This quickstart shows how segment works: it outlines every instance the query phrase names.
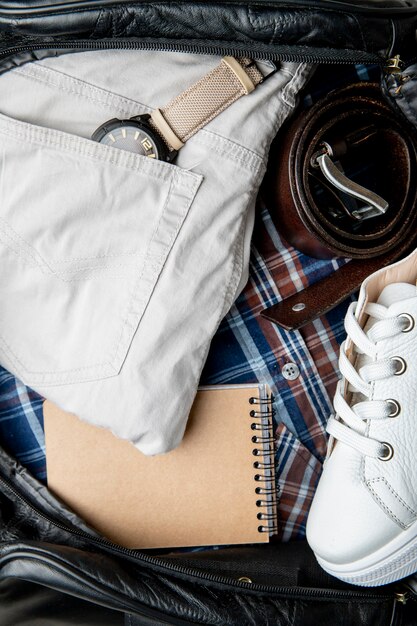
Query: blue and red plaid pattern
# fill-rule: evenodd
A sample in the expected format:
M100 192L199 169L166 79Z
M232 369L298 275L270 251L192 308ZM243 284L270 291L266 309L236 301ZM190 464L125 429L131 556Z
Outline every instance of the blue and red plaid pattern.
M11 453L41 481L46 482L46 466L43 424L43 399L33 391L28 388L11 374L0 366L0 444Z
M274 225L267 207L261 206L258 211L252 245L249 282L220 326L213 340L207 362L201 380L201 384L267 382L273 391L276 414L275 418L277 486L280 492L279 515L281 541L304 538L306 518L326 450L325 424L332 410L332 399L338 377L338 357L339 345L345 336L343 321L349 302L343 303L321 318L296 331L286 331L259 316L262 310L297 292L335 270L346 261L342 259L326 261L310 258L291 248L280 236ZM41 481L46 482L46 471L42 408L42 399L0 367L0 443ZM309 86L309 93L304 96L303 103L306 107L334 87L356 80L378 79L378 69L361 66L339 68L323 67L318 69ZM282 368L287 363L295 363L300 371L299 377L291 381L282 376Z
M332 399L338 378L338 348L345 335L343 321L349 301L344 303L325 316L305 326L298 331L287 331L259 316L262 310L332 272L346 261L322 261L305 256L296 251L280 238L266 207L259 212L253 239L249 282L223 322L216 335L202 376L204 384L267 382L274 394L277 486L280 492L279 518L280 522L280 539L286 540L304 537L306 516L320 472L326 448L325 424L332 410ZM296 380L288 380L281 374L285 363L295 363L301 372Z

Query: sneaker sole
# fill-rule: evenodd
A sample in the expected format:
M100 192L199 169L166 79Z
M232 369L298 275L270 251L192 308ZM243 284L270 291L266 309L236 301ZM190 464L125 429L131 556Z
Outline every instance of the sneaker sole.
M316 554L317 561L326 572L346 582L357 585L374 586L388 584L413 574L417 572L417 521L411 527L376 552L354 562L341 564L331 563L321 558Z

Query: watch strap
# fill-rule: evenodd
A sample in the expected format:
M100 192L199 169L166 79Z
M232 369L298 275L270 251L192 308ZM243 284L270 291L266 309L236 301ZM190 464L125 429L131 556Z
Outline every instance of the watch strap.
M163 108L154 110L151 115L150 123L164 140L170 149L179 150L188 139L231 104L242 96L250 93L263 80L263 76L252 59L227 56L221 60L220 64L181 94L173 99Z

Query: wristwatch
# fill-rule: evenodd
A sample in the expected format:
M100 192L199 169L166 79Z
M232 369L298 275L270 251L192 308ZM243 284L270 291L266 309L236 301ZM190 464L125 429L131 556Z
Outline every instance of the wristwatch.
M251 93L265 78L252 59L227 56L221 59L221 63L184 92L173 99L163 108L154 110L151 114L138 115L127 119L111 119L99 127L92 135L92 140L117 148L133 152L151 158L171 162L189 138L231 104L242 96Z

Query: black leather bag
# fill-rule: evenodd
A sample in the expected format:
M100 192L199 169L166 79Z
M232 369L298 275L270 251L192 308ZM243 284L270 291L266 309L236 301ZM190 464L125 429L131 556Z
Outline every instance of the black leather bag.
M417 577L381 588L353 588L323 573L305 542L176 554L146 553L125 549L98 536L5 452L0 450L0 625L5 626L58 626L198 624L247 626L320 626L329 625L362 626L417 625ZM0 1L0 72L47 56L95 49L124 48L171 50L264 57L315 63L397 63L387 59L398 53L405 65L412 63L416 55L417 0L262 0L250 5L233 0L222 2L132 2L125 0L46 0L22 1Z

